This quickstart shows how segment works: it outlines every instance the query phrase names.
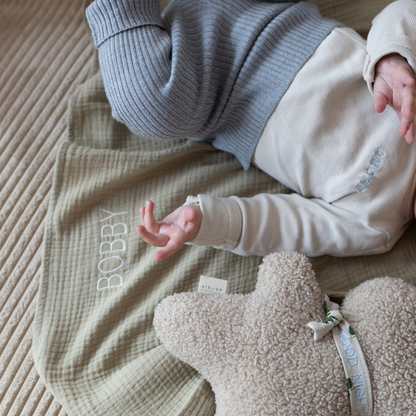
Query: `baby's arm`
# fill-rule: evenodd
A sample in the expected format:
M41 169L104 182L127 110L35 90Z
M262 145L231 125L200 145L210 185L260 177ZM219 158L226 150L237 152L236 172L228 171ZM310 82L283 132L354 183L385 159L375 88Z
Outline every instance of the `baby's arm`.
M374 97L373 101L375 110L382 113L388 104L396 111L400 121L399 133L405 137L407 142L412 143L414 139L414 128L416 88L415 76L416 68L416 0L399 0L386 7L373 21L373 26L369 34L367 46L368 54L364 72L364 76Z
M192 242L197 245L211 245L217 248L225 249L240 255L265 255L271 252L284 251L296 251L309 256L317 256L328 254L340 257L375 254L387 251L387 234L370 226L354 214L347 210L328 203L318 198L307 198L292 192L292 194L259 194L250 198L241 198L233 196L229 198L216 198L206 195L198 195L203 219L198 234ZM228 226L217 227L217 218L228 219Z
M317 198L305 198L297 194L260 194L250 198L216 198L205 195L197 195L201 205L182 206L159 223L154 223L152 203L147 209L149 217L141 213L143 226L137 226L136 229L144 240L154 246L167 246L155 254L154 259L159 260L166 257L180 249L186 241L199 246L211 246L229 251L241 255L265 255L271 252L284 251L297 251L312 257L327 254L342 257L346 256L378 254L388 250L387 234L370 226L346 210L335 206ZM191 233L187 233L188 224L184 218L186 211L193 222ZM191 213L195 209L196 214Z

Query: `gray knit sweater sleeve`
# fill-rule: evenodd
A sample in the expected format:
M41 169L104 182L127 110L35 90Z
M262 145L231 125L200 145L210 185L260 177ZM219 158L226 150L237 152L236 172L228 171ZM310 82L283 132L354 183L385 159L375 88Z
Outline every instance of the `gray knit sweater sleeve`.
M175 38L174 44L160 15L160 1L115 0L97 0L87 10L87 17L90 24L95 44L99 51L99 58L107 96L111 105L113 117L124 123L136 134L149 137L162 139L181 138L197 131L209 115L207 83L202 80L207 77L208 70L206 61L210 59L200 52L204 49L198 43L193 25L188 28L184 25L169 29L182 31ZM191 18L186 16L176 17L183 21Z
M99 51L99 60L107 96L111 105L113 117L127 125L132 132L141 136L159 139L187 138L211 141L217 148L234 153L247 169L252 153L266 121L297 72L336 23L322 18L314 5L303 2L244 0L173 0L160 17L158 0L96 0L87 8L87 16L95 43Z

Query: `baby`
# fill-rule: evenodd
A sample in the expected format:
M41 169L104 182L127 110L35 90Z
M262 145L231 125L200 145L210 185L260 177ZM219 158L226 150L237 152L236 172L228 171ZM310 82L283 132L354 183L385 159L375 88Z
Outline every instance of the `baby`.
M312 256L327 254L338 256L369 255L389 251L414 218L416 155L414 141L416 48L416 0L400 0L393 3L375 18L367 42L351 29L320 16L315 6L306 2L271 2L252 0L173 0L160 18L157 0L96 0L86 11L98 52L105 88L115 118L124 123L136 134L163 140L184 137L211 142L216 148L233 153L246 169L253 164L293 190L294 194L262 194L249 198L215 198L207 195L189 196L186 203L158 223L153 216L154 204L149 200L141 210L141 224L135 228L146 242L161 249L155 253L154 260L160 260L176 252L186 243L209 245L243 255L262 255L276 251L296 251Z

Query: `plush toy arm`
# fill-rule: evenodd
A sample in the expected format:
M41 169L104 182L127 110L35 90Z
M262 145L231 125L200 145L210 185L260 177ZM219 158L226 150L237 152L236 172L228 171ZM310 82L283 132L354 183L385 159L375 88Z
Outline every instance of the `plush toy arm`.
M345 317L354 330L366 359L372 380L374 404L374 416L412 415L416 415L416 342L416 287L399 279L387 277L367 281L349 292L341 307Z
M206 368L215 367L227 358L219 353L225 349L228 335L239 331L244 315L244 304L247 297L242 295L220 295L200 293L182 293L167 297L157 306L153 323L158 336L168 351L183 361L191 365L207 378Z

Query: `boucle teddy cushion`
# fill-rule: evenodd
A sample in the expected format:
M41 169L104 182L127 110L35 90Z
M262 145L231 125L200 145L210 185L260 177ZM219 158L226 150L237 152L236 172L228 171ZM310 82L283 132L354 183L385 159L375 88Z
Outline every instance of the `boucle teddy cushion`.
M255 291L248 295L214 295L203 293L182 293L167 297L156 307L154 323L157 334L169 352L198 370L210 383L216 398L217 416L228 415L350 415L350 402L349 393L341 361L331 334L327 334L321 341L315 342L307 323L316 320L318 315L323 316L322 295L310 264L305 256L295 253L276 253L265 257L261 266ZM416 349L414 341L416 337L416 287L397 279L385 278L367 282L350 292L346 298L342 308L345 318L355 330L368 365L374 398L374 415L416 414Z

